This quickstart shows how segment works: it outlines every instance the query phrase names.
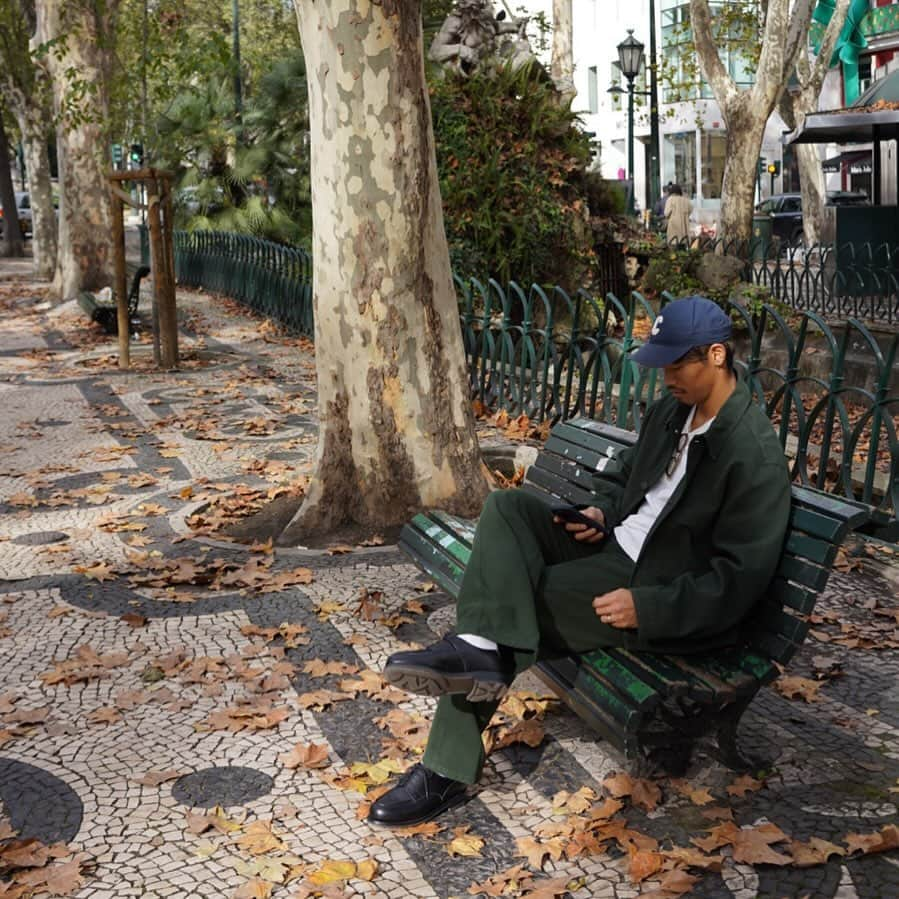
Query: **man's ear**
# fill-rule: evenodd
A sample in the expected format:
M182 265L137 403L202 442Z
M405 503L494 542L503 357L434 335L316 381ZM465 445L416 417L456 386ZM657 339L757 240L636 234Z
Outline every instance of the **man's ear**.
M720 343L715 343L710 346L709 351L709 356L717 367L724 367L726 364L727 351L725 345Z

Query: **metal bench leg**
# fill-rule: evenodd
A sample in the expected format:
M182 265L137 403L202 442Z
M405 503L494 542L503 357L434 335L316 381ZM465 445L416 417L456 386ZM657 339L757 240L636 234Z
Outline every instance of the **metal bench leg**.
M720 761L730 769L741 773L755 771L769 766L770 762L763 759L746 755L741 752L737 745L737 733L739 722L755 695L753 694L726 706L719 714L716 731L717 755Z

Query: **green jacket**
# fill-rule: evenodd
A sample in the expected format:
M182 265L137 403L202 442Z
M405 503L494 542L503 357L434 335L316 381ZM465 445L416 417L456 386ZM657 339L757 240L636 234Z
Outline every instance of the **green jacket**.
M741 381L720 410L708 432L691 440L685 476L646 538L629 586L634 597L639 625L631 647L664 652L694 652L740 643L742 625L772 579L781 554L789 516L791 498L788 466L771 422L751 398L747 387ZM648 489L660 479L673 453L690 408L666 395L647 409L638 441L595 477L593 486L610 528L639 508Z

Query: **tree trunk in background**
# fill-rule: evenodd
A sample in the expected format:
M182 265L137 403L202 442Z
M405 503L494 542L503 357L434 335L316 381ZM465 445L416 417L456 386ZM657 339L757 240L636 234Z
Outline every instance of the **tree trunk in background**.
M811 59L803 53L797 60L796 73L799 89L792 93L785 91L780 100L778 109L788 128L795 130L805 119L806 115L817 110L820 95L837 39L844 26L849 7L849 0L838 0L827 25L815 58ZM799 174L803 215L803 233L806 245L811 246L821 242L824 222L824 205L826 198L826 184L817 145L813 144L795 144Z
M9 146L2 114L0 114L0 202L3 208L3 238L0 247L0 255L6 258L24 256L24 241L19 222L17 205L15 199L15 191L12 179L9 158Z
M487 491L469 402L459 319L444 230L427 87L424 74L420 3L415 0L327 0L294 0L308 72L314 224L313 252L316 358L320 428L313 479L304 503L282 536L281 543L301 542L305 534L329 530L347 521L376 529L401 524L422 507L438 507L464 514L477 512Z
M35 274L42 279L53 280L57 262L57 240L58 224L53 203L49 157L47 145L47 124L51 118L49 111L43 112L32 107L18 117L22 137L32 211L32 246Z
M573 25L572 0L553 0L553 25L551 65L550 74L557 89L565 100L570 102L576 94L573 78L574 69L573 58Z
M71 299L82 289L95 290L113 283L110 212L107 186L102 172L107 166L103 128L107 119L106 73L108 69L109 36L98 34L98 28L105 30L115 14L119 0L104 0L102 15L89 3L67 3L62 0L39 0L36 7L37 19L36 43L43 43L64 36L61 56L50 51L44 60L52 79L54 109L59 121L57 130L59 158L60 224L57 270L54 285L61 299ZM73 111L70 107L71 99L77 95L75 79L90 86L92 93Z
M690 16L694 42L701 69L719 105L727 130L725 164L722 185L720 232L725 239L747 241L751 236L756 167L766 124L784 89L807 39L814 0L769 0L765 5L765 19L761 37L761 51L752 88L740 89L733 80L719 53L708 0L690 0Z

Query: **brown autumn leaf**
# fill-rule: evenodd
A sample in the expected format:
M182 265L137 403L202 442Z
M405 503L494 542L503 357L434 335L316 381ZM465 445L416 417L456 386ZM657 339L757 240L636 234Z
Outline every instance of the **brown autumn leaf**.
M82 864L86 857L84 854L79 854L68 861L55 864L46 869L45 888L51 896L70 896L84 886L85 881L81 871Z
M269 899L275 885L259 878L253 878L242 885L232 894L231 899Z
M79 565L73 567L73 571L77 573L82 574L89 578L102 582L116 579L116 572L110 567L108 563L100 561L92 563L88 565Z
M304 663L302 669L306 673L314 677L322 677L332 675L337 675L354 674L359 671L358 667L347 663L336 661L326 661L319 659L312 659Z
M602 784L614 798L630 797L633 803L649 811L655 809L662 797L661 790L657 784L650 780L633 778L624 772L605 779Z
M242 833L235 838L235 842L244 850L253 855L263 855L267 853L285 849L285 844L274 834L271 821L254 821L245 827Z
M462 856L467 857L480 857L482 849L484 845L484 840L476 835L469 833L470 825L463 825L453 828L453 837L446 846L447 853L452 857Z
M675 899L691 892L694 886L701 878L680 869L676 869L666 873L661 879L659 888L651 891L645 891L640 894L641 899Z
M520 895L522 899L558 899L570 893L571 878L567 876L553 878L536 878L527 883L524 890Z
M789 852L793 860L792 864L797 867L808 867L826 863L832 855L843 856L847 853L845 848L820 838L812 837L806 842L791 840L789 847Z
M542 723L536 719L519 720L509 727L501 727L497 729L495 738L493 739L490 751L502 748L518 743L522 743L533 748L539 746L545 738L545 729Z
M135 778L134 782L150 787L155 787L167 782L175 779L181 776L183 772L175 770L166 770L162 771L150 771L138 778Z
M348 860L326 860L320 864L317 869L307 876L307 880L313 885L318 887L339 881L348 880L356 874L356 863Z
M867 834L847 834L844 838L851 855L857 852L868 854L883 852L899 848L899 828L895 825L886 825L881 831Z
M722 855L712 855L701 852L691 847L682 847L678 846L662 852L665 858L673 861L675 865L682 867L695 867L714 872L720 872L722 868L724 859Z
M629 875L633 883L640 883L661 870L665 858L662 854L653 851L641 850L632 847L629 851Z
M0 848L0 860L6 866L20 868L32 867L39 868L45 866L50 858L49 849L45 844L33 838L15 841Z
M345 693L322 689L302 694L297 698L303 709L311 709L314 711L321 711L327 708L335 702L345 701L353 699L352 695Z
M336 544L338 545L333 545L327 548L326 553L329 555L340 555L352 553L354 551L354 547L344 544Z
M542 870L546 859L549 858L556 861L561 858L565 847L564 842L560 837L544 841L540 841L530 837L516 839L517 850L516 855L527 859L529 865L538 870Z
M95 724L113 724L118 723L121 719L121 715L118 710L112 707L101 707L88 714L86 720Z
M525 870L524 865L517 865L497 873L484 882L471 884L468 889L469 895L479 895L483 894L489 897L497 897L505 895L519 895L522 885L533 882L533 875Z
M595 791L588 787L583 787L574 793L562 790L556 793L552 799L552 809L554 815L567 814L579 814L589 809L596 797Z
M790 864L792 859L788 856L771 849L772 844L789 840L785 833L775 825L770 823L766 823L755 827L751 827L740 829L736 833L732 844L734 861L755 865L760 864L785 865Z
M704 806L716 800L706 788L692 790L688 795L688 797L693 804L699 806Z
M146 626L148 620L145 616L131 612L132 613L127 613L121 616L120 620L126 623L133 628L138 628Z
M742 775L734 780L730 785L726 787L726 792L730 795L742 798L749 792L754 792L760 790L765 785L763 781L757 780L749 775Z
M311 769L327 768L331 763L329 757L329 750L327 744L305 744L298 742L290 752L278 756L280 762L288 769L294 769L300 766Z
M773 687L779 693L789 699L800 699L809 703L820 702L821 698L818 694L824 682L798 676L783 676L774 682Z

